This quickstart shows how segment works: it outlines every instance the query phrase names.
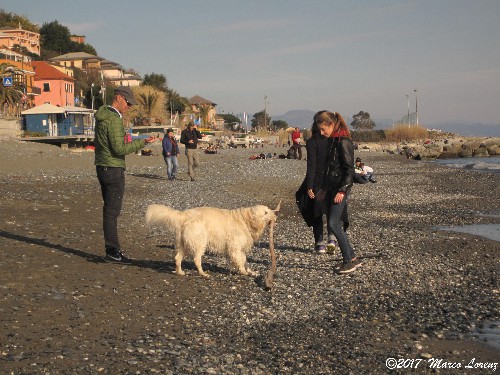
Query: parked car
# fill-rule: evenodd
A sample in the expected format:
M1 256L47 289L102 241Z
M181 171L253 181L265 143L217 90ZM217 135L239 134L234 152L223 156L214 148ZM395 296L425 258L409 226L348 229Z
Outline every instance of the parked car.
M212 143L214 139L213 135L207 134L202 134L202 139L199 139L198 142L205 143Z
M251 143L250 136L247 134L242 133L240 134L235 134L234 136L234 140L231 141L235 148L236 147L249 147L249 146Z

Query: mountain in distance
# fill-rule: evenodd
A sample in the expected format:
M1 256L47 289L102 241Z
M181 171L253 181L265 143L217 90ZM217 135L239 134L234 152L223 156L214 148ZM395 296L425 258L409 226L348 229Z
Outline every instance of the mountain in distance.
M500 137L500 124L469 123L456 121L458 122L447 122L432 124L424 124L422 125L429 129L436 129L451 133L458 134L464 136L491 137ZM271 120L282 120L287 122L292 127L298 127L302 129L308 129L311 127L313 117L316 112L309 110L291 110L282 115L275 115L271 116ZM382 130L392 128L394 121L391 119L373 119L376 125L375 130ZM349 117L348 121L349 123L353 120Z
M275 115L271 116L272 121L281 120L286 122L292 127L298 127L302 129L308 129L311 127L313 118L316 112L309 110L291 110L282 115ZM376 125L375 129L386 129L392 127L393 120L389 119L374 119ZM346 119L349 123L352 121L352 117L348 117L350 118Z
M313 118L316 112L308 110L291 110L282 115L275 115L271 116L271 120L274 121L281 120L286 122L292 127L298 127L301 129L308 129L311 127Z

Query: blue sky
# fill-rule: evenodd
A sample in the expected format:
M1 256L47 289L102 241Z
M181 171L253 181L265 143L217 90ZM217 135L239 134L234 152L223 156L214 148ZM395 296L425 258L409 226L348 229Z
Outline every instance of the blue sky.
M280 115L290 110L300 109L337 111L350 118L361 110L369 112L372 118L397 120L408 112L407 93L410 98L410 112L415 110L415 89L418 90L418 110L420 123L429 126L442 122L478 122L500 124L500 0L413 0L388 1L376 0L301 0L142 0L115 0L69 2L49 0L4 0L0 6L5 11L23 15L39 25L56 20L68 27L72 33L86 36L88 43L94 46L100 56L137 71L142 75L154 72L164 74L170 87L187 97L199 95L215 102L225 113L256 112L264 109L264 96L268 97L270 115Z

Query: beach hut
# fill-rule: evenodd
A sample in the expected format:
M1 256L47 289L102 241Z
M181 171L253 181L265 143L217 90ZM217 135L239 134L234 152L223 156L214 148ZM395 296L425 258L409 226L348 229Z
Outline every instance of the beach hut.
M50 104L44 104L22 112L23 120L23 130L31 132L42 133L49 137L80 135L88 133L91 128L93 111L90 109L69 106L67 107L61 107Z

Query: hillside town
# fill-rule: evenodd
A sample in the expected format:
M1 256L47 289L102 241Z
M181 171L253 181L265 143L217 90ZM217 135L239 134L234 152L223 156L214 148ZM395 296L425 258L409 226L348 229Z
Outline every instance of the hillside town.
M1 136L12 136L63 137L93 134L94 113L101 104L110 104L114 87L127 86L139 93L141 86L150 88L146 94L153 98L159 97L154 88L145 85L144 79L133 69L126 69L121 64L87 52L69 52L43 60L37 60L41 54L41 40L40 33L24 29L19 22L18 27L0 26L0 62L2 81L2 95L4 99L0 108ZM182 126L182 122L197 121L209 131L223 130L224 118L217 114L217 104L210 100L197 95L187 99L171 91L168 104L165 95L158 110L152 111L148 103L139 103L138 108L127 121L131 125L150 127L156 126L153 131L159 130L163 132L168 126ZM71 42L86 45L85 35L71 35ZM83 77L86 85L78 84L77 77ZM174 96L181 104L174 107Z

